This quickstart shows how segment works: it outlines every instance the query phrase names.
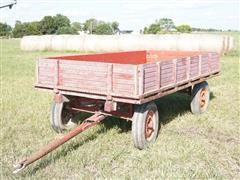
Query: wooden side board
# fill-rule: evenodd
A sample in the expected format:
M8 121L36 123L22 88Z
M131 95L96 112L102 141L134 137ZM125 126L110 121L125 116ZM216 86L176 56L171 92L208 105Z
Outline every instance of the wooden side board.
M143 99L160 93L167 90L174 88L176 91L179 90L178 86L183 88L183 84L191 86L195 82L200 82L199 80L205 80L217 74L220 70L220 64L219 55L216 53L206 53L199 55L195 55L187 57L182 57L178 59L174 59L154 62L146 64L141 64L137 65L131 64L121 64L97 62L73 61L61 59L40 59L37 61L36 70L37 77L36 88L66 92L71 92L78 96L89 97L104 99L114 98L123 102L141 103L145 102Z

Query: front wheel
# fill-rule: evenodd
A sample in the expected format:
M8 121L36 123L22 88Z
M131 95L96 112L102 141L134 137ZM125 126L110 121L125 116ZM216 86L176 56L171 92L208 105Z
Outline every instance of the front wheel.
M150 144L156 140L158 134L159 128L159 121L158 110L156 104L153 102L149 103L148 103L141 105L135 107L135 111L132 120L132 136L135 147L139 149L143 149L147 148Z
M191 110L193 114L200 114L206 111L209 104L210 96L210 90L207 82L205 81L195 85L193 88L192 93Z
M50 120L52 128L58 133L63 133L63 131L71 129L77 125L76 123L72 121L73 119L72 113L70 111L68 107L69 106L69 102L68 101L58 102L53 101L51 109L51 116Z

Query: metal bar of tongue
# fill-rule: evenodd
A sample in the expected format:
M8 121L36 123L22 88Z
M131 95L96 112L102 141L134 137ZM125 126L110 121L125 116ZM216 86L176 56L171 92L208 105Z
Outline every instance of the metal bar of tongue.
M14 167L15 171L14 169L13 173L17 173L27 167L27 166L41 158L57 148L61 145L63 144L80 133L93 126L97 124L101 121L107 116L99 113L97 113L83 121L80 125L69 132L65 135L59 138L58 138L42 148L40 150L33 154L29 157L21 161L16 165Z

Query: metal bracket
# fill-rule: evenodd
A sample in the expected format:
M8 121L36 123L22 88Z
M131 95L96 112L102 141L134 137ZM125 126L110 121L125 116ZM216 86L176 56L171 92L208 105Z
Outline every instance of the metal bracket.
M116 111L117 109L117 102L111 101L106 101L104 105L104 111L109 112Z

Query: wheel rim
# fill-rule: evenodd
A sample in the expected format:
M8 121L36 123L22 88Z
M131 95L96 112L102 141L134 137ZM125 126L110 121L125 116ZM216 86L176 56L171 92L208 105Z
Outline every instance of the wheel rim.
M199 102L201 108L204 108L207 102L207 97L208 93L206 88L204 88L200 91L200 95Z
M72 115L71 111L70 111L68 106L70 105L66 102L65 103L64 101L61 115L61 119L62 125L66 128L67 128L69 123L72 121Z
M155 129L154 128L156 118L155 117L154 111L150 110L147 115L146 119L145 130L145 137L147 141L150 141L153 137Z

